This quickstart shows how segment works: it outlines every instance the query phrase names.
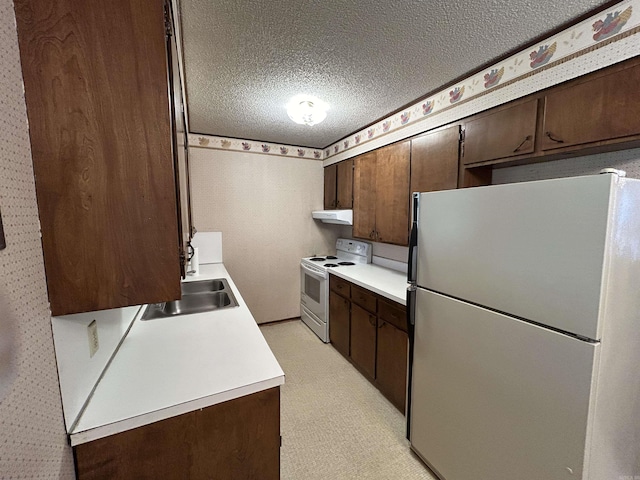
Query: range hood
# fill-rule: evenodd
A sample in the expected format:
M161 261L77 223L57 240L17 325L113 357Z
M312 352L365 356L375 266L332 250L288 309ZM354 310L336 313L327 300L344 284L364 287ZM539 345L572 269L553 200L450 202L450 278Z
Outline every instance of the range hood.
M312 211L312 217L326 223L346 225L353 225L353 210L349 209L343 210L328 210Z

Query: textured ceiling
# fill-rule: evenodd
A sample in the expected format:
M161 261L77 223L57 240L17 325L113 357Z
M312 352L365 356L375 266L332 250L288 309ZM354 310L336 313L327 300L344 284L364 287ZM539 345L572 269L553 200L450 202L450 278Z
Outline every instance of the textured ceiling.
M284 0L271 2L260 0L181 0L184 60L190 130L194 133L215 135L318 148L328 145L494 59L607 2L600 0L484 0L436 2L409 0L368 1L358 0ZM301 92L314 95L331 105L324 123L311 127L295 124L288 118L285 106L291 97Z

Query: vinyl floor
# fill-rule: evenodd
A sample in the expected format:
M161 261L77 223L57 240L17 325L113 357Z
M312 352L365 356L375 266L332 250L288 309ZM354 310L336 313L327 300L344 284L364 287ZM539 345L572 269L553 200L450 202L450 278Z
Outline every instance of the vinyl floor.
M286 381L281 390L281 427L282 437L281 460L281 480L330 480L371 479L407 480L414 479L438 480L410 450L408 442L405 438L405 418L393 405L329 344L324 344L299 320L261 326L261 330L285 373Z

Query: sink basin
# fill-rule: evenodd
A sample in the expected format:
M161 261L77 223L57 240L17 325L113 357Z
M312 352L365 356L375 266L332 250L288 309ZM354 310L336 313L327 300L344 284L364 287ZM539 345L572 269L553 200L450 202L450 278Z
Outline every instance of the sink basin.
M230 306L232 302L230 295L224 291L205 294L184 295L181 300L165 302L161 310L164 314L169 316L174 315L180 315L204 312Z
M187 282L182 284L182 299L149 305L141 320L146 320L198 313L239 306L232 292L226 279L214 279L192 282Z
M229 286L225 279L213 279L211 280L204 280L200 281L186 282L181 284L182 295L187 295L204 293L215 292L225 290L229 290Z

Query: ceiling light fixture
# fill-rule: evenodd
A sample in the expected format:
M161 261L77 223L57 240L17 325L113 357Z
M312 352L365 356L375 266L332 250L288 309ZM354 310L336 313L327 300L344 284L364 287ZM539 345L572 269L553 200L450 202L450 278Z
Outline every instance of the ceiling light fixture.
M310 126L315 125L323 121L327 115L328 104L317 98L312 96L298 95L293 97L287 105L287 112L290 119L296 123Z

